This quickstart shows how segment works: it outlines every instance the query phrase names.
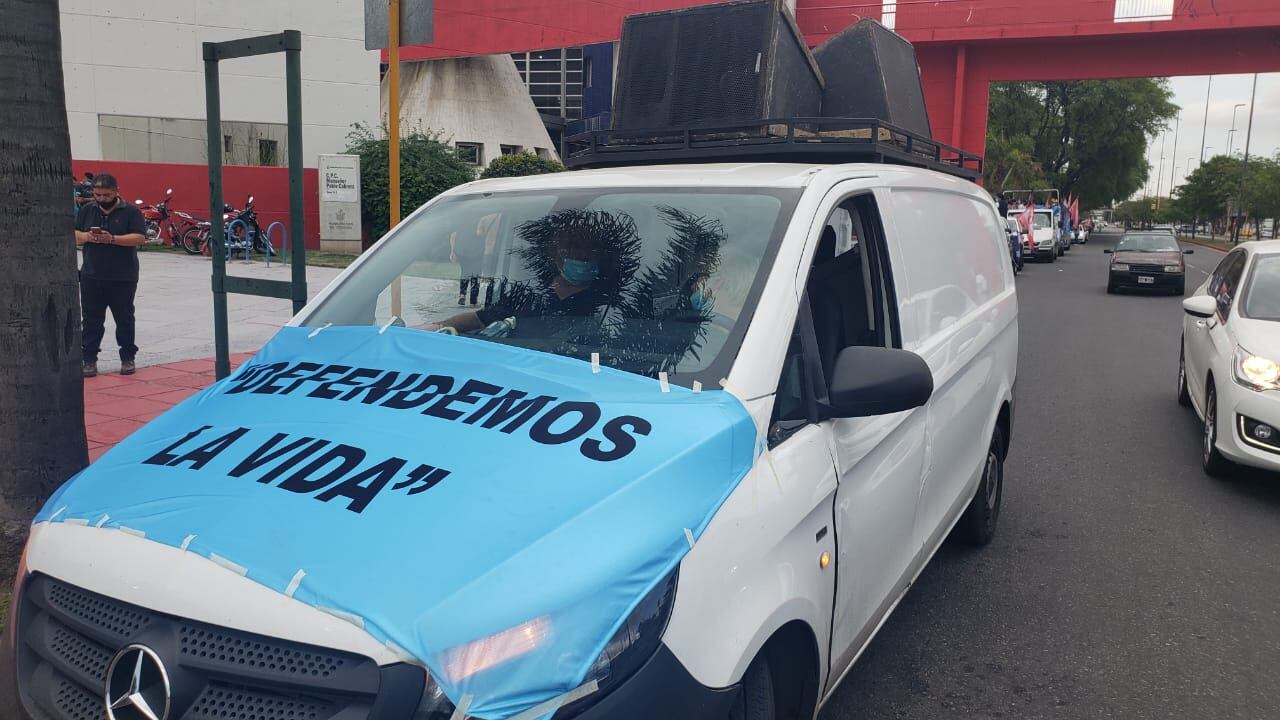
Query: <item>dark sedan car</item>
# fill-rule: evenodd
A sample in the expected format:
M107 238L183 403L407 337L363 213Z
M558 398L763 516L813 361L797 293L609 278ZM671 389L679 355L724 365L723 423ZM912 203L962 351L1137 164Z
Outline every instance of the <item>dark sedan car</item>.
M1123 287L1146 289L1162 289L1178 295L1183 295L1185 291L1185 266L1183 255L1193 253L1193 249L1182 250L1173 234L1163 231L1126 232L1114 249L1105 249L1105 253L1112 254L1108 276L1107 293L1113 293Z

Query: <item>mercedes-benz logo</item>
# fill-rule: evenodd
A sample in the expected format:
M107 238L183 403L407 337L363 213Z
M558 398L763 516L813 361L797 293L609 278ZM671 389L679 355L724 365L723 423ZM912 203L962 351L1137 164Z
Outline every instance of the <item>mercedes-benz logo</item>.
M167 720L170 709L171 690L168 676L163 663L153 650L143 645L133 644L120 650L112 659L106 673L105 701L108 720Z

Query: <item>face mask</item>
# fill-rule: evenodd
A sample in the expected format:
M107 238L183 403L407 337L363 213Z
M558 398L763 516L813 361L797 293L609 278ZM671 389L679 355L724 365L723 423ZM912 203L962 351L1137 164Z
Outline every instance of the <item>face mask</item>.
M700 314L708 312L712 306L712 302L707 296L704 290L700 289L691 294L690 299L690 305L693 310Z
M598 278L598 268L596 264L588 261L573 259L565 259L562 266L561 275L569 283L576 286L586 285Z
M118 197L108 201L96 201L102 209L107 210L111 208L117 203Z

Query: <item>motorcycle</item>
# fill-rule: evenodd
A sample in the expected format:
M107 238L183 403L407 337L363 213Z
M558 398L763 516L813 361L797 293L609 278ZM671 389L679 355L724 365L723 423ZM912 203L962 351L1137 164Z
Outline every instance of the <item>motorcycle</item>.
M165 198L154 205L145 204L141 198L134 201L143 214L145 225L145 244L160 244L166 241L161 232L167 229L169 244L175 245L179 244L172 223L165 224L170 218L170 213L167 206L172 198L173 191L171 187L166 192Z
M241 251L249 247L253 252L275 255L274 249L270 246L258 220L254 206L254 195L249 195L243 208L230 218L224 217L224 222L228 228L228 245L229 251L232 246ZM239 220L243 225L232 221Z

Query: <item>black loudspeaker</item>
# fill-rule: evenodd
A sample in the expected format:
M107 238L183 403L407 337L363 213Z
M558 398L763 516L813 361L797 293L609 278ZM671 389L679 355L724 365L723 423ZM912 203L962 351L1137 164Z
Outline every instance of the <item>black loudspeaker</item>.
M781 0L746 0L679 10L633 15L624 20L612 126L623 131L724 125L773 118L819 115L823 85L822 76L791 15Z
M830 39L812 52L826 81L822 101L822 116L879 119L927 138L932 137L915 51L911 43L874 20L863 19Z

